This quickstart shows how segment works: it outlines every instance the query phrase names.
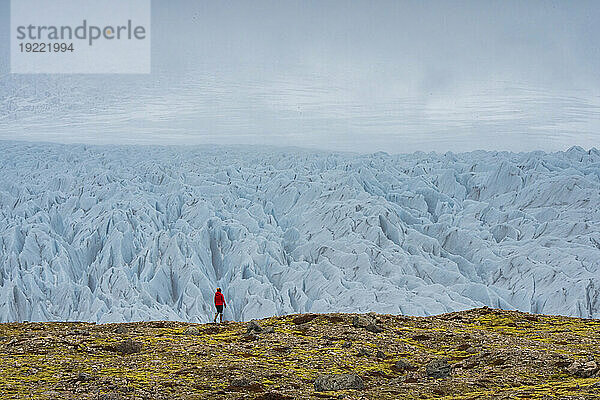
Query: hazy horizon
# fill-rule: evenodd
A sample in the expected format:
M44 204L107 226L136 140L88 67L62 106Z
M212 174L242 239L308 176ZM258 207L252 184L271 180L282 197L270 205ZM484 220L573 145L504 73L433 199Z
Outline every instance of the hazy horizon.
M0 30L0 139L100 144L243 144L293 146L337 151L407 153L416 151L457 152L474 150L549 151L565 150L575 145L588 149L600 142L600 50L596 42L600 30L594 19L600 5L593 2L452 2L315 2L198 2L194 1L152 2L152 74L143 75L9 75L9 1L0 4L0 18L5 21Z

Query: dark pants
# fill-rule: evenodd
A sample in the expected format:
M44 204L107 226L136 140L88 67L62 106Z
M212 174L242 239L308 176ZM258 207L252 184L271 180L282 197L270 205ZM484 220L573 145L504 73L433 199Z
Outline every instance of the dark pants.
M218 313L222 314L223 312L223 305L216 305L217 313Z

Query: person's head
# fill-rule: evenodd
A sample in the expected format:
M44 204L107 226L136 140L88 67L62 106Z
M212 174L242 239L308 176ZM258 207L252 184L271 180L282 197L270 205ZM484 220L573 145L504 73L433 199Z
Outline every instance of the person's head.
M217 292L221 292L221 288L217 288L217 290L216 288Z

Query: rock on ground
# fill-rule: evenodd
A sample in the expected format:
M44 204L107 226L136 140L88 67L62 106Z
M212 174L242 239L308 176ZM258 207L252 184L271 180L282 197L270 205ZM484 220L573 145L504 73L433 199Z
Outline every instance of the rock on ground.
M316 391L332 391L352 389L364 389L364 383L361 377L356 374L326 374L318 376L314 382L314 387Z

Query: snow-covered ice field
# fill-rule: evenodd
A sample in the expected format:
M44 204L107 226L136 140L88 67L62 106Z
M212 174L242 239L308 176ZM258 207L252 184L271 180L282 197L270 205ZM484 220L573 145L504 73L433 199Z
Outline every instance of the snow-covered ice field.
M103 322L161 319L207 321L213 316L212 300L215 287L222 287L229 306L224 317L240 320L297 312L375 312L427 315L485 305L533 312L600 318L600 150L575 148L560 153L527 153L487 152L392 155L377 153L368 155L257 147L175 147L97 146L0 142L0 321L81 320Z

